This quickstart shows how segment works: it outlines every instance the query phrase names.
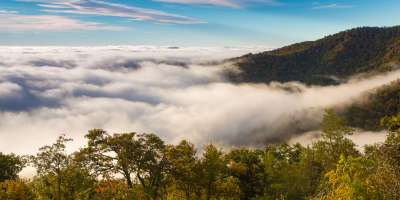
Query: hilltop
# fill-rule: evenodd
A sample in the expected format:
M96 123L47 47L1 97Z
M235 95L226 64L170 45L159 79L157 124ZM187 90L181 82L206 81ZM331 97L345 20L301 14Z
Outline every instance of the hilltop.
M328 85L337 84L345 81L353 76L363 74L374 74L391 70L399 66L400 62L400 26L386 28L368 27L357 28L341 32L318 40L299 43L274 50L255 54L249 54L228 60L238 67L239 71L235 70L229 71L227 74L230 80L239 83L245 82L258 83L268 83L274 81L284 82L297 81L310 85Z

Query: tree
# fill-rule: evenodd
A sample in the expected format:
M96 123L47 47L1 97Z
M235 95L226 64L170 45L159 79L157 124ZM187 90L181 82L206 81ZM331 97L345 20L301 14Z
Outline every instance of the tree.
M155 199L161 196L160 191L164 186L166 182L166 176L167 162L165 152L166 147L163 141L159 137L154 134L142 134L138 136L139 148L138 155L133 155L131 164L133 168L136 172L136 176L147 194L152 198L150 199Z
M32 190L32 188L27 184L30 184L26 181L22 180L7 180L3 182L0 182L0 199L3 200L32 200L37 198Z
M270 145L266 146L263 152L262 157L264 185L263 195L261 199L305 199L309 194L313 192L312 187L315 184L311 183L316 179L319 180L320 176L320 172L313 167L308 160L307 149L298 144L292 146L287 144L283 144L279 145ZM315 177L314 173L319 173Z
M214 145L208 145L204 148L204 152L202 156L200 165L201 167L201 175L203 179L199 180L205 192L205 200L209 200L218 196L218 189L217 185L220 184L222 180L228 177L227 172L227 166L228 164L221 151L217 149Z
M6 180L14 180L18 178L18 174L23 168L25 164L22 158L13 154L11 154L7 155L0 152L0 182L2 182Z
M62 200L88 200L92 199L95 193L95 187L97 182L95 177L90 176L86 170L79 167L74 164L72 164L62 169L61 175L62 174L61 188L60 195ZM53 199L57 198L57 187L54 186L57 184L57 175L53 173L50 173L45 175L37 176L32 180L31 185L36 194L39 199Z
M63 199L68 200L90 200L93 195L95 191L94 188L97 182L95 177L91 176L88 171L75 164L71 164L66 168L62 172L64 176L62 188Z
M215 185L216 185L217 197L216 199L223 200L240 200L242 195L241 196L241 191L239 185L239 180L236 178L232 176L228 176L224 178L218 180Z
M229 172L231 175L239 180L238 184L242 193L241 199L247 200L253 198L257 196L262 195L264 188L265 183L263 179L263 173L264 169L261 161L262 153L258 150L251 150L244 148L239 149L235 149L229 152L226 157L227 157L229 164Z
M326 179L322 188L323 188L321 193L317 199L330 200L340 199L347 200L356 200L373 199L368 190L368 175L372 174L369 170L373 164L370 160L364 159L361 157L354 158L350 156L347 158L342 155L339 160L337 164L336 169L330 171L325 175Z
M400 114L396 115L398 116L386 117L382 118L381 120L381 124L386 127L387 131L388 129L388 134L385 144L390 145L400 145Z
M200 169L199 162L196 157L196 150L194 149L194 145L184 140L179 143L178 145L174 146L171 145L167 147L167 151L166 154L169 168L168 169L168 173L173 183L177 188L179 190L183 191L186 199L190 199L199 198L199 187L196 181L201 178L199 173Z
M103 130L99 129L90 130L86 136L88 143L87 147L81 150L77 157L94 173L106 177L110 177L116 174L121 174L124 178L128 186L128 188L133 189L134 185L134 179L138 180L144 191L152 200L160 196L159 192L163 187L165 179L166 160L165 155L165 144L160 138L153 134L145 134L127 133L110 135Z
M132 179L134 171L129 165L130 163L130 158L131 154L135 154L138 148L138 145L134 138L136 134L134 133L116 134L113 136L109 135L106 131L99 129L89 130L89 133L85 136L88 140L88 145L77 154L77 158L83 166L85 166L96 176L100 175L107 178L115 174L120 174L124 177L129 188L133 188L133 183Z
M367 157L375 162L375 171L371 173L370 182L375 192L375 199L399 199L400 197L400 153L400 114L396 115L398 116L386 117L381 120L382 125L387 128L388 134L386 141L382 144L369 147L366 156Z
M47 145L39 149L39 153L36 154L36 156L31 156L31 161L33 165L36 169L39 176L43 176L44 177L49 175L55 177L56 181L56 194L54 199L61 200L62 196L61 192L61 188L64 177L64 172L63 174L64 169L68 167L70 163L70 157L65 150L67 141L68 142L73 140L65 137L67 136L63 135L57 139L55 143L51 145Z
M326 110L321 124L322 134L322 139L312 145L315 152L315 156L320 160L323 167L327 170L334 168L341 155L348 156L355 156L359 155L358 151L355 148L355 144L351 140L345 137L353 134L354 130L348 127L343 119L334 113L333 110Z

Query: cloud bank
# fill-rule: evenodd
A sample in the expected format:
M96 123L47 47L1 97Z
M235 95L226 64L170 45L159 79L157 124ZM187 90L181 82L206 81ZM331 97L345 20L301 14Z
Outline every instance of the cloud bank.
M321 87L307 87L298 83L261 85L246 84L236 85L224 80L223 71L230 65L219 66L218 61L227 58L261 50L262 49L180 47L127 46L113 47L0 47L0 152L33 153L40 146L53 142L58 135L64 133L75 139L72 148L77 148L84 144L83 136L91 128L103 128L111 132L135 131L156 133L169 142L175 143L182 139L188 139L199 145L211 142L227 145L260 145L267 142L282 141L316 129L320 120L324 108L352 101L365 91L397 79L400 72L374 77L367 80L355 80L339 86Z

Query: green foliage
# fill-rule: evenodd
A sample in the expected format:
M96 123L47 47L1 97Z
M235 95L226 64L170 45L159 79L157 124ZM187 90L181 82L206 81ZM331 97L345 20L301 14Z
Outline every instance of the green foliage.
M201 165L200 171L202 178L200 181L201 186L204 188L205 198L207 200L217 197L219 192L217 189L217 184L222 182L227 176L227 160L223 158L223 153L219 150L213 145L207 145L204 150L202 158L200 162L200 167Z
M90 176L85 170L72 165L64 168L61 171L61 178L60 191L58 191L58 184L59 178L56 174L52 173L35 177L32 182L32 187L33 187L37 197L42 200L48 200L55 199L59 198L63 200L87 200L91 199L94 195L96 182L95 178ZM60 195L60 197L57 196Z
M24 166L24 162L22 158L13 154L5 155L0 152L0 182L7 180L14 180L18 177L18 173L22 170Z
M22 180L7 180L3 182L0 182L0 199L3 200L29 200L36 199L36 197L32 189L27 183L26 181Z
M396 115L398 116L388 117L382 118L381 123L383 125L386 127L389 133L387 139L385 143L388 145L392 145L395 146L400 145L400 114Z
M167 145L157 136L153 134L122 133L112 135L101 129L93 129L87 134L88 144L79 151L71 154L65 153L66 143L71 140L62 135L54 144L42 147L36 155L31 157L30 161L37 170L37 175L30 181L18 180L16 174L21 168L13 168L14 176L9 176L6 181L0 182L0 200L128 200L132 199L145 200L259 200L275 200L279 199L302 200L310 199L331 200L341 199L346 200L385 200L400 199L400 115L381 119L388 132L388 137L384 143L367 146L362 154L357 151L353 142L346 137L354 133L343 120L331 110L327 110L321 124L322 134L320 140L305 148L299 144L270 144L261 149L239 148L223 151L211 144L204 147L202 153L198 154L193 144L187 141L182 141L176 145ZM25 163L17 155L2 155L2 163L12 163L4 166L14 166Z
M50 185L56 188L52 188L48 187L49 191L49 199L61 200L63 195L62 187L63 181L66 177L64 170L69 166L70 162L70 158L65 151L66 146L66 142L72 141L63 135L61 135L54 144L45 146L40 148L36 156L31 156L31 161L33 165L36 169L39 176L46 177L52 177L51 181L55 179L54 184L46 180L46 184Z
M200 161L196 157L196 150L194 149L194 145L186 141L181 141L178 145L174 146L171 145L167 147L167 152L166 154L169 168L168 171L170 184L183 193L186 199L192 199L199 198L201 191L197 181L201 179L201 174Z
M241 199L250 199L262 195L265 183L263 179L263 171L262 156L262 152L258 150L251 150L243 148L239 149L235 149L231 151L227 154L227 158L229 161L229 173L234 177L238 179L238 184L240 188L241 194Z
M353 130L347 126L344 120L337 115L331 110L327 110L324 116L321 124L322 134L322 138L312 146L314 150L316 158L321 161L321 163L324 169L331 169L335 166L339 159L341 155L348 156L357 156L358 152L355 148L355 144L349 139L345 137L353 134Z
M127 183L129 189L133 189L134 185L134 181L138 181L141 185L142 189L150 198L154 199L160 197L160 193L166 182L165 173L167 166L165 153L167 148L164 143L160 138L153 134L145 134L127 133L110 135L101 129L90 130L87 136L88 141L88 145L78 153L78 160L86 164L94 175L101 175L105 177L111 177L116 174L122 175Z
M342 113L349 125L367 130L377 131L378 130L382 130L384 127L380 123L381 118L388 116L393 116L400 112L400 81L395 81L378 89L370 92L366 95L364 101L354 103L346 108Z
M264 191L263 195L256 199L305 199L309 196L312 195L318 186L319 181L321 174L321 170L319 170L313 166L316 161L310 160L309 153L312 150L303 147L297 144L292 146L285 144L280 145L271 145L266 147L263 153L262 161L264 169Z

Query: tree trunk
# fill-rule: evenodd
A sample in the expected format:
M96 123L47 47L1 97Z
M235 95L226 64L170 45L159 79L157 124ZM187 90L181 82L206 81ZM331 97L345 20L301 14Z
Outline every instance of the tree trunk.
M57 173L57 200L61 200L61 174L59 173Z
M130 173L126 171L124 171L124 175L129 189L133 189L133 183L131 179Z
M208 183L206 194L206 200L210 200L211 198L211 193L210 195L211 191L211 183Z

